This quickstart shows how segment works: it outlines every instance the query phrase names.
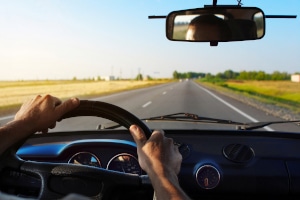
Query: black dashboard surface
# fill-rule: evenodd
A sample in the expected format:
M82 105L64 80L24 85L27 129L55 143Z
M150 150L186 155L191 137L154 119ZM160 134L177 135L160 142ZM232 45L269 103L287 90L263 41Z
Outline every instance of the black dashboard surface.
M204 196L209 197L223 196L242 197L261 194L270 195L277 197L290 197L294 196L299 197L300 193L300 135L296 134L286 133L255 131L249 131L175 130L164 130L167 137L173 138L176 142L181 144L180 151L183 156L183 160L180 173L178 177L182 187L192 198L197 199ZM112 160L125 161L130 154L130 160L124 165L118 162L110 169L120 171L126 173L136 173L139 175L147 175L141 170L140 172L137 160L136 146L127 130L102 130L100 131L82 131L70 133L52 133L46 136L35 136L28 140L18 152L19 156L25 160L32 160L44 162L59 162L68 163L77 154L81 152L88 153L94 156L93 162L100 164L95 167L100 167L108 169L109 164Z

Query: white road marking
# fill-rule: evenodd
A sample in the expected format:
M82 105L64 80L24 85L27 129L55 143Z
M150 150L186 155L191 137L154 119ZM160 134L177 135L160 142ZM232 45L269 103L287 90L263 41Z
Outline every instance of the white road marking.
M103 100L115 97L118 97L123 95L127 95L131 93L137 93L141 91L152 90L154 88L166 87L165 86L163 83L162 85L160 85L149 87L137 89L134 89L129 91L125 91L117 93L112 94L105 96L93 98L89 99L92 100L96 100L103 101Z
M215 98L221 102L237 112L247 118L253 122L258 122L258 120L245 113L231 104L227 102L213 93L206 89L195 83L198 87L208 93ZM263 128L267 130L270 131L274 131L273 129L267 126Z
M144 108L148 106L153 102L150 101L146 103L142 106Z
M166 91L161 94L165 95L167 92Z

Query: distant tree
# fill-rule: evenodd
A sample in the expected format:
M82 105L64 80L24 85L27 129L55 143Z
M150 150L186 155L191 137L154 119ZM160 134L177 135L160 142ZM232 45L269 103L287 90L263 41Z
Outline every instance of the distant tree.
M173 79L179 79L179 75L177 71L175 70L173 73Z
M220 72L215 75L213 75L209 73L205 74L205 73L194 72L190 72L180 73L176 71L173 72L173 78L175 79L196 78L205 78L205 80L209 80L216 81L214 80L222 81L231 79L236 80L286 80L290 80L291 76L291 75L285 72L274 71L271 75L263 71L249 71L233 72L235 71L229 69L223 72ZM297 73L300 74L300 72Z
M216 78L220 79L224 79L225 77L224 78L224 73L219 72L219 73L216 74Z
M231 70L226 70L224 73L224 78L227 79L234 79L235 78L235 74L237 74Z
M193 79L203 78L207 75L205 73L193 72L188 72L180 73L176 71L174 71L173 74L173 79L187 79L185 78Z
M267 76L265 72L263 71L259 71L256 75L255 80L266 80L267 78Z
M211 73L207 73L205 76L206 79L209 80L213 78L213 75Z
M237 79L242 80L248 80L248 72L244 71L242 71L239 73L239 77L238 75Z
M289 74L285 72L274 71L271 76L271 79L274 80L289 80L290 78L290 74Z
M146 78L146 80L153 80L153 78L151 76L147 75Z
M193 78L193 73L191 72L189 72L186 74L186 78L190 79Z
M251 71L247 73L249 73L249 80L256 80L257 72L255 71Z
M136 76L136 80L143 80L143 77L141 73L140 73Z

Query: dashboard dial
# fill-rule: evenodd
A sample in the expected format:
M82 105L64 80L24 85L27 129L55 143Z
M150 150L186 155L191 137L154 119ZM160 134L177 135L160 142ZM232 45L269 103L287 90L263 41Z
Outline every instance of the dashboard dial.
M97 167L101 167L101 165L100 161L94 154L87 152L79 152L72 156L68 162L68 163L81 165L85 165Z
M113 157L109 162L107 166L107 169L126 173L136 174L141 175L142 171L138 162L138 161L133 155L125 153L121 153Z
M220 174L219 172L214 166L210 165L204 165L200 167L199 168L196 173L196 178L198 183L201 188L206 189L212 189L216 187L219 183L220 179Z

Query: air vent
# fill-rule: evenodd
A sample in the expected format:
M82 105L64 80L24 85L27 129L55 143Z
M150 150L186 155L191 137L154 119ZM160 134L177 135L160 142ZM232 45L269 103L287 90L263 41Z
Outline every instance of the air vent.
M223 153L225 157L231 161L238 163L246 163L250 161L254 157L254 153L253 149L246 145L240 144L230 144L223 148Z
M178 146L179 151L181 154L183 159L186 159L190 154L190 149L188 145L182 143L176 142L173 143L177 146Z

